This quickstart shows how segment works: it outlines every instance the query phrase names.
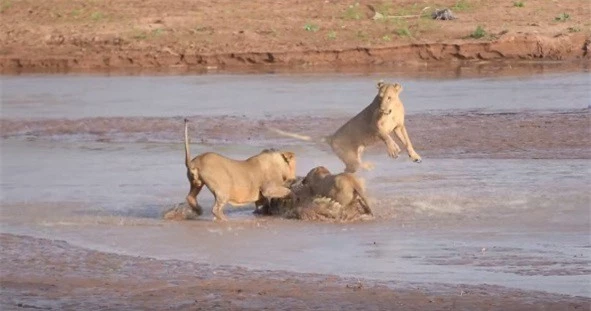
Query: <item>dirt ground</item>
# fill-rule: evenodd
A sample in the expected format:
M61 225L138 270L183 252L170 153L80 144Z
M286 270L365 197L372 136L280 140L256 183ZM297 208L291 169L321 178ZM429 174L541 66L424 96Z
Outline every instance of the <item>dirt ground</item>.
M378 283L317 274L302 274L286 272L256 271L238 268L219 267L180 261L167 261L97 252L76 247L64 242L4 234L0 234L0 244L3 255L0 259L1 272L0 301L3 310L39 309L44 310L232 310L481 310L587 310L591 302L588 298L522 291L493 286L439 286L428 290L420 287Z
M0 70L5 73L25 71L44 71L49 72L142 69L155 70L241 70L254 67L306 67L323 68L366 66L422 66L428 63L450 63L501 60L551 60L588 61L591 35L591 6L587 0L491 1L478 0L368 1L301 0L297 1L216 1L194 0L165 1L147 0L90 1L80 0L0 0ZM429 18L434 9L448 7L458 18L450 21L437 21ZM376 12L383 16L375 20Z

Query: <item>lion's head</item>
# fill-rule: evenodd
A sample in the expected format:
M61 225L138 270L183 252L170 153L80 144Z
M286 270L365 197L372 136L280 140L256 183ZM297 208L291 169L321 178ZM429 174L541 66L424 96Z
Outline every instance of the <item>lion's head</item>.
M400 84L396 83L391 84L381 81L377 83L378 92L378 96L380 101L380 113L383 115L389 115L392 111L392 105L399 101L399 94L402 92L403 88Z
M266 156L270 156L274 159L278 169L279 169L284 182L293 182L296 178L296 157L294 152L286 151L282 151L272 148L268 149L263 149L257 157L262 155Z
M302 181L303 186L304 185L312 185L316 183L318 181L326 176L331 174L329 170L325 167L323 166L319 166L310 170L306 176Z

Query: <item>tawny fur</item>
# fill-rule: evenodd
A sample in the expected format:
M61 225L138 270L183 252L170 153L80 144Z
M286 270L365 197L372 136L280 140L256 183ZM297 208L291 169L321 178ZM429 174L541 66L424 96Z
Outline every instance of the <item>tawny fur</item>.
M360 199L348 206L344 206L332 199L327 197L314 195L308 186L301 184L305 177L299 177L292 183L287 185L295 195L296 201L291 198L270 199L262 208L255 211L256 215L277 216L292 219L297 219L311 221L346 222L368 220L373 219L373 215L367 213Z
M189 147L188 126L188 120L185 119L185 148L187 175L190 185L190 190L186 200L190 207L200 215L202 211L197 202L197 196L204 185L211 191L215 198L215 202L212 208L214 219L221 220L227 219L222 211L227 202L234 206L238 206L251 203L255 203L257 207L263 204L265 200L272 198L281 198L293 195L290 189L284 186L288 180L295 180L296 161L294 153L286 151L264 150L260 153L245 160L233 160L216 153L210 152L204 153L191 159Z
M310 170L310 171L303 180L302 184L309 188L312 196L317 196L326 197L332 199L345 207L347 207L359 201L365 212L370 215L372 214L362 183L351 173L341 173L333 176L328 169L323 166L319 166Z
M405 116L404 106L399 97L403 89L401 85L397 83L392 84L380 82L377 84L378 92L372 103L338 129L334 134L318 140L329 143L333 151L345 165L345 172L354 173L360 168L369 169L373 168L372 163L362 163L361 156L366 147L372 145L381 140L385 143L389 156L396 159L401 149L390 135L393 131L404 145L410 158L415 162L420 163L422 158L416 153L408 136L404 122ZM271 128L269 129L282 135L302 140L316 140L311 137Z

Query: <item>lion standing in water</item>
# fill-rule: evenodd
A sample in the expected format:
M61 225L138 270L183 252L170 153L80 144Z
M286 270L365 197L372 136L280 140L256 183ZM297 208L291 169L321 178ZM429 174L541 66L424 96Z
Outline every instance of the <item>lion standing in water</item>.
M393 132L405 146L410 158L417 163L421 163L421 157L415 152L404 124L405 114L404 106L399 97L403 89L399 83L390 84L379 81L377 85L378 93L372 103L338 129L335 133L320 140L329 143L333 151L346 166L345 172L354 173L360 168L369 169L373 168L372 163L362 163L361 156L366 147L372 145L381 140L386 144L388 155L393 158L397 158L401 149L389 134ZM273 131L282 135L298 139L310 141L311 137L283 131L278 129L269 128Z
M292 191L284 185L288 182L296 179L296 161L294 152L270 150L264 150L260 153L243 161L230 159L216 153L210 152L204 153L191 159L189 147L188 126L188 120L185 118L185 162L187 170L187 175L190 185L190 190L186 198L187 203L197 214L201 214L201 208L197 202L197 196L204 185L214 194L215 202L211 210L216 220L227 220L223 212L223 207L228 203L235 206L255 203L257 207L270 198L282 198L293 195Z

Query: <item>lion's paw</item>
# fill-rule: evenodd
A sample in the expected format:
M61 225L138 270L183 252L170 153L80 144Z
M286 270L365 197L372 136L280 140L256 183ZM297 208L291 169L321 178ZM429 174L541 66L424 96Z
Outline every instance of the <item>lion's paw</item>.
M372 163L370 162L366 162L362 164L362 167L366 170L370 171L374 169L375 167L376 166Z

